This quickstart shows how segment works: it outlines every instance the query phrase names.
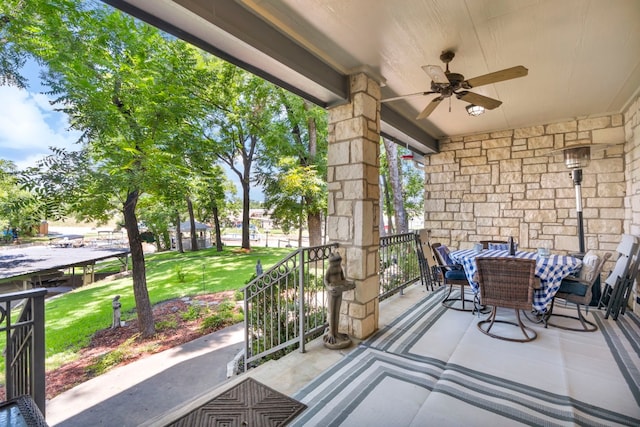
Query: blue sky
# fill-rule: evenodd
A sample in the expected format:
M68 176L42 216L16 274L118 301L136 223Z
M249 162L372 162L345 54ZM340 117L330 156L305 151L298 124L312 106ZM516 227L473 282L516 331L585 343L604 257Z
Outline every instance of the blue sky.
M73 150L78 146L74 143L78 140L79 132L73 131L68 131L68 123L66 115L54 111L47 96L42 93L44 89L40 85L38 76L39 70L35 64L29 62L24 70L24 75L29 79L29 87L25 90L7 86L0 86L0 158L14 162L18 168L22 168L33 165L36 161L51 153L48 147L53 146Z

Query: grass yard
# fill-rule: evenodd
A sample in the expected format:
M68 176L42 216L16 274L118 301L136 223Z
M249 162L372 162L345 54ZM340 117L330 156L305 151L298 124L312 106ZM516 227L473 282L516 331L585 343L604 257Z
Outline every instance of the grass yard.
M261 261L265 271L289 253L292 249L256 247L248 254L233 248L225 248L224 252L217 253L215 248L186 253L168 252L146 255L147 287L152 305L164 301L182 297L241 289L254 274L257 261ZM135 322L135 305L131 277L126 277L114 280L103 280L48 300L45 304L46 370L53 369L76 358L78 350L88 344L91 337L96 331L110 327L112 314L111 301L115 295L119 295L122 306L122 321ZM100 264L96 271L119 271L120 265L118 261ZM4 358L0 358L0 382L4 384ZM5 348L4 337L0 337L0 347Z

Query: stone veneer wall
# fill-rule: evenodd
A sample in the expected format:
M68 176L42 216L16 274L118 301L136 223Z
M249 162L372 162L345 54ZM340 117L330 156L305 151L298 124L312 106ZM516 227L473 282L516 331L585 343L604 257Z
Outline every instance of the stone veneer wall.
M327 229L329 241L338 243L347 277L356 281L356 290L344 292L340 315L340 331L359 339L366 338L378 329L379 307L378 251L379 245L379 188L380 92L380 84L364 74L357 74L350 77L351 101L347 104L329 108L328 190L328 218Z
M627 186L627 197L625 205L626 210L625 221L625 230L630 233L640 237L640 97L637 97L624 114L626 143L625 148L625 171ZM640 285L637 280L632 299L632 305L635 313L640 314L640 302L637 301L640 294Z
M615 251L622 233L640 234L640 137L628 125L626 131L634 134L633 140L625 144L625 130L623 114L617 114L538 126L451 138L441 141L440 153L425 157L425 228L431 231L431 242L440 242L456 249L469 248L479 240L506 239L512 235L522 249L533 250L542 246L564 253L578 251L575 189L562 155L548 156L549 151L579 144L621 144L612 148L593 153L590 165L583 170L582 194L586 250ZM638 122L638 101L627 113L627 123Z

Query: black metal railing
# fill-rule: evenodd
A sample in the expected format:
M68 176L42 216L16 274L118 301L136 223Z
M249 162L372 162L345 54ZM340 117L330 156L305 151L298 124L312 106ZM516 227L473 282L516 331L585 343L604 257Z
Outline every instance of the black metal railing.
M0 295L0 333L4 332L6 346L4 354L5 358L5 391L7 400L23 395L30 395L42 413L45 414L45 322L44 299L47 289L34 289L24 291Z
M244 288L245 322L245 371L253 362L279 352L286 353L296 346L303 352L306 340L322 332L328 323L326 304L326 295L323 281L331 252L337 248L337 243L315 247L298 249L266 272L252 281Z
M419 235L413 232L380 237L379 255L380 263L379 273L380 283L379 299L383 300L396 293L402 294L403 289L413 283L421 279L421 268L420 264L421 246Z
M277 358L297 347L304 353L306 341L322 333L328 324L327 313L327 299L323 280L328 264L329 255L337 248L337 243L315 247L298 249L263 274L251 281L244 289L245 329L245 346L244 367L245 371L261 359L269 357ZM422 253L419 235L412 232L380 238L379 254L380 258L379 280L380 284L379 299L384 299L396 293L401 293L404 288L420 280L427 286L431 284L430 272ZM425 267L428 274L423 274Z

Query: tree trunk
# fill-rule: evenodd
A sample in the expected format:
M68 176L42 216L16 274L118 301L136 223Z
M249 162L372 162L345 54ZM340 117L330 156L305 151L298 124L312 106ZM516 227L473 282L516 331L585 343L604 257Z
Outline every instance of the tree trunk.
M309 236L309 245L310 247L322 245L322 229L321 212L310 212L307 208L307 224ZM309 147L308 147L310 163L315 164L317 153L317 126L314 117L309 117L307 121L309 140ZM305 110L308 110L314 106L310 103L305 101ZM310 200L306 200L309 207L311 205Z
M388 233L386 233L384 218L384 199L385 201L384 192L384 180L382 174L379 179L379 193L380 193L378 202L379 206L379 218L380 236L384 236Z
M391 198L389 192L389 186L386 178L383 173L382 178L384 193L384 198L385 212L387 216L388 225L387 226L387 234L394 234L393 211L391 203Z
M156 249L157 252L161 252L162 249L162 245L160 239L160 234L153 234L154 237Z
M248 150L246 155L243 155L243 172L241 182L243 196L242 205L242 248L248 250L251 248L250 241L250 231L249 227L250 223L250 193L251 179L250 175L251 169L251 164L255 148L257 144L257 138L254 134L249 136L250 142L250 149Z
M301 248L302 246L303 225L303 218L302 211L300 215L298 218L298 248ZM301 201L301 204L304 204L304 196Z
M322 245L322 221L320 213L310 213L307 217L307 224L309 235L309 245L310 247Z
M163 250L171 249L171 237L169 231L170 230L164 230L162 234L163 242Z
M393 209L397 231L397 233L406 233L408 228L403 200L401 175L399 170L398 163L397 145L383 137L383 141L387 155L387 159L389 171L389 180L392 191L393 203Z
M182 233L181 229L180 216L178 211L176 211L176 248L179 253L184 253L184 251L182 241Z
M244 178L241 183L243 195L242 207L242 249L250 249L250 232L249 228L250 212L250 184L248 179L244 180Z
M147 338L155 335L155 325L146 282L146 272L144 254L135 211L139 195L137 190L128 193L126 201L123 208L123 212L128 238L132 263L132 272L134 296L136 305L138 327L142 337Z
M198 251L197 233L195 221L192 201L191 201L190 197L186 197L187 206L189 215L190 225L191 251Z
M217 252L219 252L223 251L223 247L221 237L221 231L219 217L218 209L217 205L213 207L213 216L215 232L216 240L216 246Z

